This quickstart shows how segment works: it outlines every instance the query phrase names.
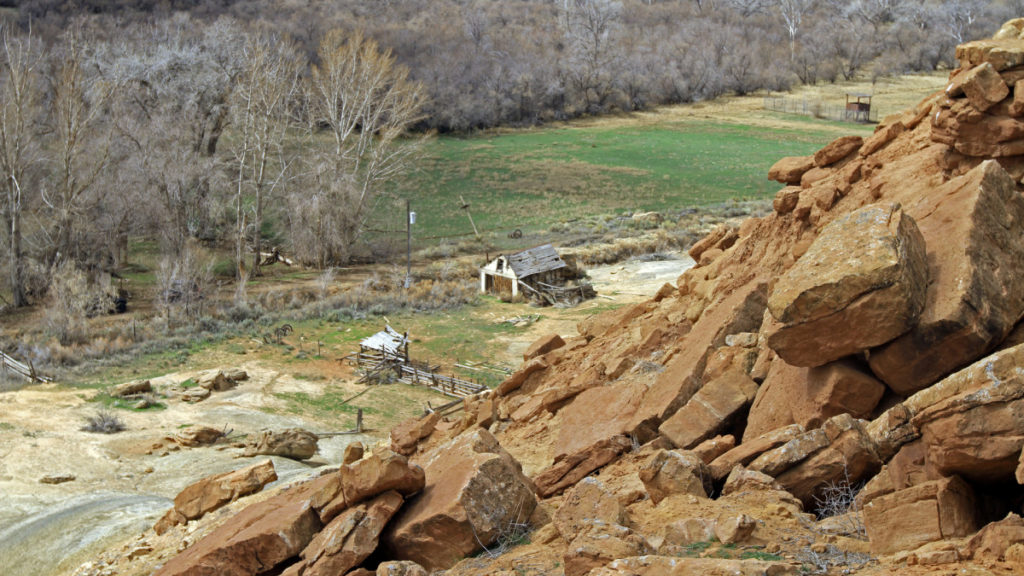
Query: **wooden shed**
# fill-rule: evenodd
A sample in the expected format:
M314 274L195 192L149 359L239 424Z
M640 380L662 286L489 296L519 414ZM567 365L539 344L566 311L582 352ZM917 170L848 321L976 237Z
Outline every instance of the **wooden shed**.
M361 365L365 363L376 364L392 361L409 362L409 342L408 335L399 333L389 326L385 326L383 330L360 341L360 350L357 356L357 364Z
M510 293L515 297L521 292L521 284L528 288L534 288L530 285L535 282L553 284L575 274L550 243L508 255L500 255L480 270L480 292L493 294Z

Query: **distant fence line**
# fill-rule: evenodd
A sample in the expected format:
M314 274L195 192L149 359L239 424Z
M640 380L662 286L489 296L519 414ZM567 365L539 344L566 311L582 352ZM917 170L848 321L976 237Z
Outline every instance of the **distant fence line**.
M839 121L860 122L870 122L874 123L878 121L877 109L873 108L867 113L866 118L863 113L857 114L846 109L845 105L825 103L819 100L810 100L803 98L780 96L764 96L764 109L784 113L812 116L816 118Z

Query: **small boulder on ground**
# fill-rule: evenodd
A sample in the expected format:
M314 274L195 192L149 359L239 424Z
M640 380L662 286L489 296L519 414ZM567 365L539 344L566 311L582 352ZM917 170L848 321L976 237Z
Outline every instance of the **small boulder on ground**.
M128 397L153 392L153 388L149 380L138 380L121 384L115 386L110 390L109 395L116 397Z
M316 434L300 428L293 428L280 431L264 430L249 436L246 440L244 451L244 456L249 457L257 455L275 455L300 460L308 459L316 454L318 446L318 438Z
M713 487L711 474L706 464L694 452L663 450L657 453L649 462L640 469L639 476L653 503L657 504L666 497L675 494L689 494L703 498L711 494Z

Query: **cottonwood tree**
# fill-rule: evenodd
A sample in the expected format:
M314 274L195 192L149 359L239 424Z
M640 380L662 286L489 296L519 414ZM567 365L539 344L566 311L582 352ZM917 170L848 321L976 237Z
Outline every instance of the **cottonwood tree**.
M236 261L239 279L243 281L247 275L244 263L247 229L252 231L251 239L254 255L252 273L259 274L262 229L265 205L270 195L283 185L290 160L285 156L285 145L292 118L290 106L299 88L299 74L301 63L297 50L293 45L273 35L254 35L246 46L244 54L246 64L233 91L232 118L236 134L236 143L233 150L237 172L235 192L236 226ZM251 210L252 220L248 223L247 205Z
M211 215L214 204L211 193L221 158L216 155L220 138L228 124L230 93L244 64L242 57L245 35L236 23L221 19L207 26L198 26L186 16L176 16L151 26L132 28L116 42L108 42L95 53L94 63L105 79L117 86L111 113L119 133L134 148L124 167L135 171L150 197L156 199L157 213L151 215L151 225L162 237L164 249L175 254L181 252L189 238L212 237L215 233Z
M93 75L87 75L83 69L84 61L82 41L74 32L67 35L60 49L54 51L53 61L51 117L52 133L56 140L56 158L51 169L52 192L42 194L43 201L52 211L53 232L51 236L53 242L48 265L53 266L66 257L81 261L84 247L76 239L73 228L81 215L82 204L103 170L107 167L109 158L109 139L100 131L104 108L111 89L110 84Z
M574 92L581 99L584 112L591 113L602 111L612 95L614 84L612 80L617 57L613 35L618 26L621 4L610 0L571 0L566 17L566 34L569 47L569 57L564 71Z
M423 86L409 79L407 68L398 64L395 57L359 32L349 35L337 29L327 33L320 43L317 65L313 66L308 95L311 135L317 153L307 174L311 183L309 196L293 195L295 224L291 231L301 258L320 267L348 261L354 243L360 236L367 220L386 183L403 174L419 149L422 138L408 138L407 128L420 119L425 97ZM325 138L318 129L322 126L327 133Z
M791 61L795 58L796 50L796 39L802 27L804 16L812 9L817 0L776 0L776 9L785 26L789 38L790 56Z
M11 303L15 308L28 304L25 287L25 255L23 245L23 218L30 192L32 172L39 162L39 124L42 108L43 94L39 45L31 35L18 36L7 27L1 27L0 32L0 114L0 176L3 180L2 214L7 255L8 287L12 298Z

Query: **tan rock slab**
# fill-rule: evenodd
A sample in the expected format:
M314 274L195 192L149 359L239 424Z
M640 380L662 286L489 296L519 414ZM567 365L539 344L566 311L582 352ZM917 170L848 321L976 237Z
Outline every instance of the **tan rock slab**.
M659 433L679 448L688 449L724 430L744 408L752 402L758 390L757 384L744 373L737 371L730 371L704 385L687 403L659 427Z
M825 227L806 253L777 282L768 300L768 308L777 323L768 328L767 344L789 364L796 366L818 366L887 342L908 331L917 320L924 305L928 276L924 241L913 220L905 214L899 204L868 205L837 219Z
M975 501L972 489L959 478L953 477L926 483L877 498L868 503L863 510L865 527L871 543L871 551L876 554L891 554L899 551L912 550L926 543L951 538L966 536L976 530Z
M670 495L687 494L705 498L713 491L711 474L705 463L695 453L686 451L660 450L639 470L639 476L652 501L656 505L662 500Z
M815 167L824 167L833 164L859 150L863 142L862 136L851 136L839 137L814 154L813 158Z
M768 179L782 183L792 185L799 184L803 174L815 166L814 156L802 156L798 157L784 157L777 161L770 169L768 175Z
M871 353L870 362L873 372L898 394L909 395L935 382L947 374L980 358L1008 334L1024 312L1024 278L1015 271L1024 269L1024 200L1013 181L996 161L986 161L966 174L941 186L915 206L916 221L928 247L930 282L927 289L924 309L916 325L905 334Z

